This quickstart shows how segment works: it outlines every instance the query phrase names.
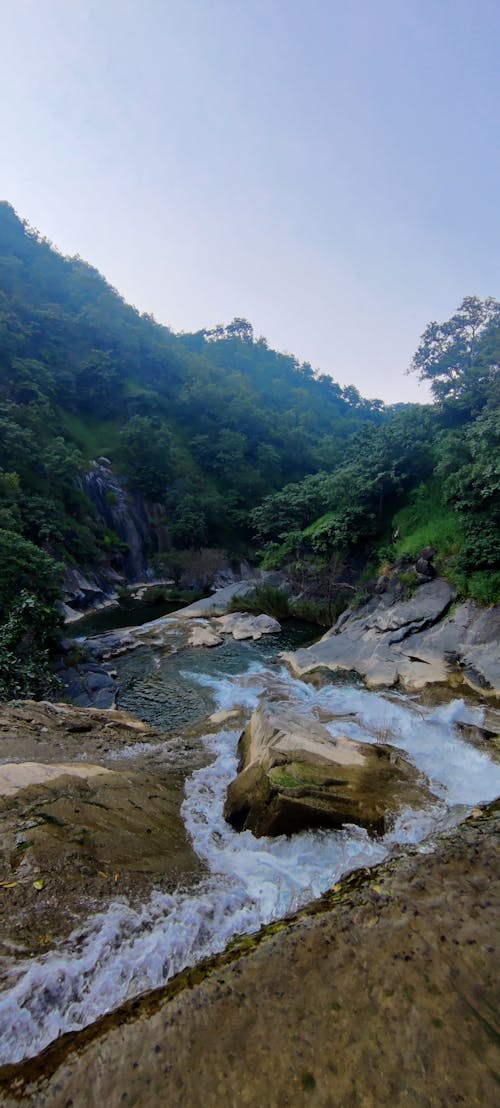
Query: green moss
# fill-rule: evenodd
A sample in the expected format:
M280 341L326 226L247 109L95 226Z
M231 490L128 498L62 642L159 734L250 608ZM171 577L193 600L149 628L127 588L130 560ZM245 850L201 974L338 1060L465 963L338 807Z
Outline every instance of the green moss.
M305 778L299 778L294 776L283 767L276 767L269 772L268 776L271 784L279 788L297 788L309 783Z
M316 1087L316 1081L313 1074L309 1071L304 1071L301 1075L301 1084L304 1090L309 1092L313 1091Z

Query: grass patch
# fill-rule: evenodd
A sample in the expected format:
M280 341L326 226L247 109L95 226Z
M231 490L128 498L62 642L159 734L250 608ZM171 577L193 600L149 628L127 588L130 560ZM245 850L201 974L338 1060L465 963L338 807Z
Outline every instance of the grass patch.
M491 572L487 571L478 571L468 576L452 569L448 575L462 597L470 597L480 604L485 605L500 603L500 571Z
M422 484L412 492L408 506L400 510L394 518L394 526L399 529L401 538L394 544L394 559L406 556L415 557L427 546L435 547L438 558L445 558L458 552L464 537L461 521L457 513L443 503L440 486L436 481L428 484Z
M120 444L120 432L123 426L122 419L107 420L83 419L72 413L64 412L61 415L61 432L64 437L74 440L81 451L86 461L93 460L100 456L111 457L117 452Z
M266 614L276 619L283 619L290 618L291 612L288 596L284 589L268 586L262 586L247 596L235 596L229 606L229 612L247 612L253 614Z
M303 598L291 601L290 606L290 612L294 618L322 626L326 627L330 627L334 621L335 617L329 609L327 602L319 600ZM342 602L342 610L346 606L345 602Z

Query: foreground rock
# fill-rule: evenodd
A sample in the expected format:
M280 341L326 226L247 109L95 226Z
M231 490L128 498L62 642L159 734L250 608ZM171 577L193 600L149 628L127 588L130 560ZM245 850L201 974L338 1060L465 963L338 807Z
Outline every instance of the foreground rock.
M393 747L356 742L339 735L334 737L323 725L286 708L261 705L253 714L239 744L240 771L229 787L224 812L225 817L237 831L250 830L257 836L288 834L312 827L338 828L353 823L375 832L384 832L402 804L422 803L429 795L418 773Z
M0 1083L2 1104L57 1108L127 1104L150 1108L217 1108L221 1105L246 1105L250 1108L317 1105L325 1108L398 1105L485 1105L497 1102L498 1027L496 1014L499 934L498 818L491 814L470 821L436 845L434 852L406 857L350 879L291 921L272 926L255 938L247 938L219 957L180 975L165 988L131 1003L82 1032L65 1036L35 1061L4 1068Z
M500 695L500 607L483 609L470 600L450 611L455 592L446 580L437 579L421 585L410 599L395 602L391 594L375 596L362 609L344 612L334 627L313 646L283 656L296 676L308 677L319 671L358 673L371 688L401 685L410 691L417 691L431 684L459 684L463 682L483 694Z
M65 705L25 702L3 705L0 715L0 839L0 954L21 957L49 948L76 927L78 923L122 894L133 903L140 903L155 887L170 892L181 882L187 885L200 878L203 868L188 839L179 813L183 797L184 774L161 764L151 764L145 754L119 762L114 756L137 745L140 752L161 741L162 735L123 712L76 709Z

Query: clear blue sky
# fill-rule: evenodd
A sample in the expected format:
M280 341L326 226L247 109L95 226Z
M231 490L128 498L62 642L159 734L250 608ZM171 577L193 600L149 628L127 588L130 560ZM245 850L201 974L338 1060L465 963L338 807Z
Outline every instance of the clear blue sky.
M424 389L403 374L428 321L448 318L465 294L499 295L499 198L500 6L497 0L201 0L0 0L2 59L0 78L2 196L65 253L78 253L100 269L127 299L177 330L192 330L243 314L276 348L289 350L365 394L390 401L427 398Z

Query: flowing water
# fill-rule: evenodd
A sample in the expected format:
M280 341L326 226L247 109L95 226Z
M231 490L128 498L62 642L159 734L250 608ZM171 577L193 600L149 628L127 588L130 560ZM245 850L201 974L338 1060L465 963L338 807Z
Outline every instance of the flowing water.
M339 831L310 831L291 838L257 839L249 832L237 834L222 818L225 790L236 773L238 732L225 729L201 739L211 760L187 775L182 813L196 851L206 864L208 875L195 889L168 894L155 891L138 910L121 898L77 929L69 939L43 957L12 965L9 989L0 996L0 1062L11 1062L36 1053L60 1034L86 1025L127 999L162 984L182 968L224 948L231 938L292 912L330 887L346 872L378 862L414 843L422 850L432 850L431 835L454 825L476 804L494 799L500 792L500 769L487 754L462 739L454 723L458 715L480 723L482 708L468 708L459 700L439 708L423 708L404 695L375 693L341 681L318 690L291 677L280 664L270 664L273 653L306 638L307 630L289 632L296 642L275 638L256 644L228 642L214 650L186 650L172 656L157 656L148 649L118 660L123 691L120 703L169 730L212 709L253 708L261 696L271 695L311 719L333 717L328 729L370 743L390 739L426 777L435 799L422 809L402 811L385 837L371 839L365 831L350 825ZM150 751L176 760L176 743L169 742ZM116 760L134 758L133 747L117 754ZM192 690L188 711L183 708L185 691Z

